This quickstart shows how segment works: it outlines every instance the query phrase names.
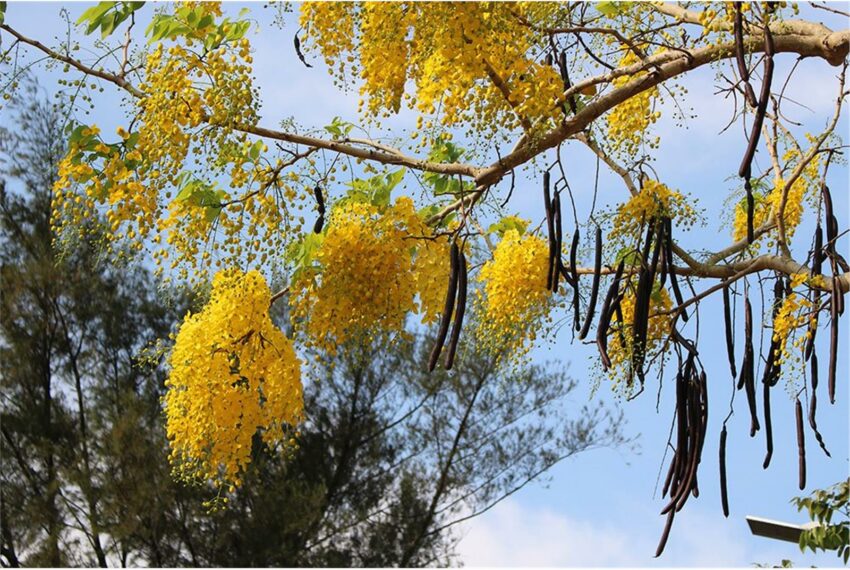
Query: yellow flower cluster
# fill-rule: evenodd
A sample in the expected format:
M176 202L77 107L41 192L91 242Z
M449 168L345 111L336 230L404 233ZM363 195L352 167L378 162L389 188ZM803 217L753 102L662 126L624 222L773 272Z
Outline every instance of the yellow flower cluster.
M521 236L517 230L509 229L495 248L492 259L486 262L479 273L478 281L484 284L483 291L477 290L479 311L476 334L482 348L497 355L506 354L510 359L521 358L530 350L544 319L549 314L551 293L547 288L548 248L547 242L538 236L530 235Z
M615 388L620 387L625 390L625 381L630 373L632 359L634 351L632 329L634 317L635 299L633 293L627 293L621 301L622 322L616 315L612 322L612 329L610 333L608 353L612 365L608 372L610 377L615 384ZM657 313L663 313L672 309L672 302L666 289L658 287L654 290L650 298L649 319L647 329L645 351L645 362L650 362L653 354L658 351L670 332L670 315Z
M440 2L362 3L307 2L302 5L301 20L309 41L321 51L339 82L352 74L363 79L361 90L369 117L380 117L398 111L403 102L425 114L440 114L442 124L449 126L465 121L479 129L492 130L492 124L515 129L526 119L540 128L551 126L561 117L557 104L562 101L563 83L554 68L537 63L532 52L542 50L544 38L530 34L522 19L542 23L563 8L556 3L444 3ZM416 84L416 95L405 94L408 79Z
M329 220L326 235L314 256L319 267L316 272L302 271L291 287L292 316L294 324L305 332L309 343L332 355L350 339L381 337L402 332L407 314L416 310L415 297L419 293L425 322L433 322L441 310L448 274L448 262L439 260L440 255L448 260L448 246L445 238L433 239L431 232L417 215L412 199L401 197L383 211L369 203L346 201L334 207Z
M783 216L787 240L791 240L802 219L805 206L804 201L815 197L819 182L820 157L816 155L804 168L800 176L793 182L788 190ZM762 196L754 192L754 207L753 218L754 228L758 228L766 222L771 213L776 216L781 205L782 195L786 182L782 177L776 177L772 189ZM742 200L736 207L734 215L733 228L733 236L735 240L745 239L747 232L747 223L746 200ZM800 158L800 153L795 149L790 149L783 156L783 162L792 169ZM775 233L770 233L762 240L769 249L775 244Z
M658 96L658 87L653 87L627 99L612 109L607 116L608 136L614 149L623 150L630 154L635 154L643 142L647 142L651 148L658 145L657 139L648 139L645 134L650 125L660 117L660 112L652 110L653 102ZM632 49L626 49L618 64L619 68L627 67L641 62ZM618 77L613 80L614 87L621 87L634 80L646 76L646 70L635 74L625 75Z
M799 329L808 326L810 322L810 313L813 307L812 302L806 298L796 293L792 293L785 297L773 321L773 340L777 342L781 348L780 362L785 363L799 358L799 352L803 350L809 331L793 339L792 347L798 349L797 356L793 353L789 344L794 332Z
M291 444L288 440L291 429L301 420L303 405L300 363L289 340L269 319L270 291L263 277L256 271L224 270L215 275L209 302L200 313L187 315L177 334L169 360L170 370L164 402L167 419L167 435L172 449L170 458L178 475L186 479L207 480L220 488L240 483L242 474L251 460L252 441L258 430L266 445Z
M646 179L638 193L631 196L629 200L619 205L613 221L613 227L608 239L617 240L623 239L631 245L639 237L645 224L652 218L666 217L676 221L677 228L692 226L697 219L697 212L688 202L686 198L682 193L672 190L662 183L651 179Z
M134 133L119 127L119 143L105 144L93 126L73 143L60 165L59 178L54 189L54 229L60 234L86 226L82 223L95 212L105 215L109 228L109 240L129 240L136 249L154 245L154 259L160 272L177 269L177 277L192 283L206 280L210 266L225 267L238 263L266 260L284 247L283 219L299 193L278 178L280 169L263 158L266 147L235 131L233 126L256 123L258 102L252 87L250 44L246 38L229 39L221 37L211 46L197 46L210 34L220 36L238 23L216 23L222 12L217 3L189 3L172 6L175 16L194 10L195 20L210 21L205 27L190 30L185 36L169 39L170 48L160 41L147 56L137 104Z

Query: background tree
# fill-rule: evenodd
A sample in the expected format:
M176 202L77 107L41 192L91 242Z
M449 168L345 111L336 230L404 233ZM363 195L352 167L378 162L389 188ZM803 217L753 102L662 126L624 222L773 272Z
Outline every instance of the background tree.
M802 552L808 549L813 550L833 551L846 565L850 554L850 497L850 480L844 480L826 489L816 489L807 497L798 497L793 501L800 511L806 510L811 521L818 524L813 528L804 530L800 537L800 547Z
M3 189L0 204L3 290L2 333L2 486L2 552L3 565L306 566L372 566L448 564L454 557L454 524L475 516L542 475L562 458L599 446L625 444L620 416L601 408L578 410L573 418L558 417L576 382L542 367L526 367L509 375L499 372L492 358L463 348L456 373L428 376L421 362L433 339L415 337L331 357L314 352L315 380L304 390L311 414L300 430L297 449L284 452L255 445L253 462L257 467L221 511L210 512L202 506L209 489L176 482L171 476L161 407L165 375L151 341L164 338L188 301L166 302L149 272L132 260L110 265L98 254L97 235L59 253L51 246L50 191L62 150L62 108L49 105L32 82L9 105L14 121L0 132ZM288 316L278 311L274 319L284 323Z
M844 234L826 180L830 165L838 161L850 33L798 18L797 6L780 3L519 3L303 3L294 54L307 66L320 55L341 87L356 83L362 96L360 126L338 119L307 133L291 119L277 128L262 124L259 93L252 84L251 19L226 15L218 4L177 4L146 12L139 3L103 2L79 14L80 33L54 49L3 22L9 87L15 84L21 46L65 66L82 107L93 90L105 85L128 97L127 121L113 136L88 123L71 128L55 191L53 227L62 240L79 238L82 220L98 211L107 217L106 252L121 242L150 255L164 279L197 288L213 280L211 302L183 323L171 354L167 414L174 461L185 477L207 480L225 492L241 483L251 462L250 445L256 433L271 446L286 444L303 411L301 365L292 346L329 352L404 335L411 313L439 329L428 367L435 368L445 348L447 370L462 335L471 337L508 367L526 355L536 340L568 329L580 341L594 330L602 379L628 399L644 392L648 377L675 368L675 444L662 494L668 523L657 553L662 552L675 515L699 489L697 482L708 425L709 375L700 356L700 308L710 296L723 304L729 372L745 395L751 434L765 434L765 469L773 456L770 390L784 377L796 407L801 489L806 485L803 403L807 403L809 429L826 452L816 421L818 374L823 375L830 402L836 397L839 330L850 269L839 247ZM743 127L742 160L728 170L741 184L731 191L731 234L725 244L685 249L684 232L701 219L694 196L668 186L651 166L661 99L683 108L675 80L712 65L724 81L731 119ZM832 82L836 100L816 132L801 136L787 117L775 63L788 54L842 68ZM623 181L623 193L578 214L569 180L574 162L564 158L569 141L584 146ZM537 168L543 176L538 225L506 214L519 168ZM405 107L419 115L415 132L391 141L381 121ZM268 306L278 301L290 304L293 332L288 338L269 322ZM76 55L83 35L98 31L106 42L97 58ZM725 469L726 417L720 430L722 507L728 515ZM273 293L267 279L285 273L288 287ZM763 285L773 285L773 296L756 303ZM803 221L816 226L810 239L802 235ZM819 368L816 347L830 351ZM302 214L305 207L315 212L312 227ZM770 338L754 338L759 322ZM457 135L469 139L463 146L450 142Z

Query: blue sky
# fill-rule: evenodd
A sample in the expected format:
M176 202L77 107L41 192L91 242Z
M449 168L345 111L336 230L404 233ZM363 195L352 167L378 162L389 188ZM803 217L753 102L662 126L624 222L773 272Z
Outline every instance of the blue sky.
M632 402L618 403L604 383L594 396L625 408L630 434L640 434L640 454L607 449L579 455L553 468L549 486L532 485L488 513L464 525L460 551L466 565L629 566L746 566L755 562L776 563L785 557L800 565L835 566L833 555L802 555L796 545L751 537L743 517L749 514L792 522L806 522L788 502L798 494L793 402L782 381L773 392L772 402L776 448L770 470L761 470L765 444L761 433L749 439L746 406L741 393L736 396L736 412L729 424L728 472L731 515L726 520L721 513L717 477L717 438L732 390L722 335L722 315L719 303L714 298L701 305L701 355L707 367L712 410L701 470L700 498L690 501L677 518L665 554L659 561L652 558L665 518L657 514L664 504L654 493L671 419L671 383L666 383L656 412L657 380L650 380L647 392ZM707 215L705 225L678 237L686 249L714 249L729 241L728 209L723 202L738 182L734 177L744 147L740 127L719 134L733 110L730 102L715 94L716 68L702 68L682 82L689 92L683 100L697 117L679 127L671 118L671 106L665 105L655 130L663 140L653 165L664 183L697 196ZM292 48L294 15L289 14L283 30L271 24L275 12L258 3L249 5L258 24L250 37L255 50L254 65L263 103L261 124L272 126L292 114L305 127L320 128L337 115L356 122L357 94L337 91L320 60L309 70L298 61ZM848 475L848 350L839 358L837 404L828 406L823 387L819 404L819 424L833 456L828 460L820 451L807 428L808 490L829 485ZM808 59L800 62L785 97L802 105L787 104L785 111L803 125L794 132L820 132L833 110L837 70L820 60ZM557 361L579 380L581 388L573 397L576 410L592 395L590 370L599 359L594 346L572 343L563 336L533 351L534 359ZM9 2L6 19L15 29L53 45L67 32L59 14L62 4ZM563 151L580 216L589 212L596 159L577 143L568 143ZM511 209L537 221L543 217L537 176L519 172ZM850 223L847 166L834 164L828 175L842 229ZM107 86L93 114L106 133L125 121L116 93ZM621 182L602 167L599 199L608 206L626 195ZM836 29L847 28L847 20L803 6L802 14ZM414 115L404 114L385 123L396 134L414 125ZM777 56L777 84L781 84L794 62L792 55ZM37 74L46 90L52 92L57 73L39 66ZM65 4L74 21L89 3ZM845 109L838 132L846 143L850 123ZM847 348L848 318L843 317L840 344ZM811 236L812 224L806 223L799 230L801 236ZM763 167L767 158L761 151L755 161ZM821 347L821 362L826 363L827 346ZM839 244L847 258L847 238ZM236 13L242 4L232 4L227 9Z

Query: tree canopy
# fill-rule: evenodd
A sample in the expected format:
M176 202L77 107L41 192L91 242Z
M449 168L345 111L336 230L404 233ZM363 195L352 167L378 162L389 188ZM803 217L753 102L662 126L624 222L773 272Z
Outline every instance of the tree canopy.
M650 375L675 370L676 423L665 486L667 526L657 552L662 552L675 514L699 491L697 476L707 435L709 380L726 372L706 369L700 355L699 305L710 297L722 297L729 372L745 395L753 434L764 431L769 465L773 450L769 391L784 377L796 402L800 488L805 486L805 422L826 452L816 421L818 377L824 376L829 401L836 401L839 326L850 281L850 268L841 252L843 223L826 182L828 169L842 159L841 125L850 34L798 16L797 4L767 3L302 3L292 56L308 67L326 67L340 87L360 93L360 125L334 117L322 130L304 130L294 118L277 127L262 121L262 94L252 81L251 13L229 14L216 3L189 2L151 7L138 2L102 2L75 15L78 33L57 47L18 32L13 21L2 22L5 88L12 88L23 68L22 50L65 67L70 101L84 108L91 89L107 88L122 97L127 123L112 134L87 120L70 125L53 195L52 227L60 246L90 234L85 219L102 214L111 231L95 236L105 253L120 259L123 246L145 254L166 282L200 289L213 283L207 306L183 319L170 354L166 413L173 460L185 478L210 481L226 494L240 486L251 468L254 437L272 445L297 445L296 427L308 414L302 391L316 364L298 357L299 350L350 351L352 346L404 342L416 317L437 333L426 366L450 368L475 345L507 370L520 364L537 341L559 335L596 339L601 377L627 399L641 395ZM698 221L722 217L701 212L697 197L667 185L652 165L661 100L688 101L678 80L709 65L722 77L731 123L741 128L741 163L722 166L741 183L732 193L732 231L702 251L684 249L678 238ZM834 89L835 103L818 131L797 136L783 93L795 76L775 77L775 61L788 56L826 61L838 71L817 88ZM565 143L580 142L622 180L622 194L597 193L589 213L576 210ZM540 175L540 215L529 221L510 214L515 174L526 167ZM418 115L416 130L394 138L385 123L404 108ZM288 305L292 332L285 334L268 316L276 302ZM79 55L80 34L99 34L95 54ZM725 420L720 435L720 478L725 502ZM816 221L813 236L799 233L804 221ZM280 291L269 287L274 275L286 276ZM818 366L817 347L829 351L823 367ZM761 376L762 414L758 413L757 376ZM760 327L771 332L765 343L753 333ZM762 302L759 291L766 284L773 296Z

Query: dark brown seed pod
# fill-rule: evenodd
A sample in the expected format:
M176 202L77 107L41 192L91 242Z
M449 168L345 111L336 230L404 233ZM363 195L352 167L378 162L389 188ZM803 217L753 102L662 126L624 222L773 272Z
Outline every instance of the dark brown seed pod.
M654 220L650 220L641 258L641 266L638 273L638 283L635 295L635 302L632 329L632 370L637 373L642 381L643 375L643 365L645 358L646 335L648 328L648 318L653 282L652 263L649 256L654 231ZM657 242L652 255L652 260L657 263L659 248Z
M590 297L584 322L577 339L582 340L587 336L594 316L601 276L602 256L602 229L597 225L595 232L595 245L594 272Z
M837 238L837 222L834 215L831 193L825 182L821 187L824 207L824 215L826 223L826 235L827 241L825 245L826 253L832 258L835 253L835 242Z
M739 176L745 178L745 185L748 185L751 172L751 166L758 144L769 100L774 66L773 58L774 48L772 35L768 26L764 26L764 65L761 90L750 133L749 142L739 170ZM748 188L748 217L752 215L751 201L751 189ZM748 228L748 242L752 243L752 236ZM753 222L748 218L748 226Z
M741 80L744 85L745 95L747 101L752 107L756 107L758 103L756 99L755 94L749 80L749 71L744 58L743 31L743 21L740 2L735 2L735 9L734 32L736 51L736 60L739 73Z
M748 173L745 179L745 185L747 213L746 225L747 233L746 235L748 244L752 244L754 240L754 198Z
M468 271L466 259L464 253L460 250L459 257L459 273L458 284L457 305L455 311L455 316L448 347L445 362L445 368L449 371L452 367L456 352L463 323L467 298L467 289Z
M747 397L751 419L751 425L750 436L753 437L760 427L757 415L755 396L754 373L754 352L751 338L752 332L752 311L749 299L745 296L745 326L747 333L745 347L745 363L742 367L741 373L744 375L744 386Z
M803 415L801 402L798 397L795 404L798 451L798 467L799 489L802 490L806 487L806 468L805 445L803 425Z
M839 313L837 305L837 299L841 295L835 292L838 291L840 286L838 278L834 276L832 280L832 289L830 306L831 314L830 339L830 352L828 370L828 393L831 405L835 403L836 375L838 344L839 330Z
M448 332L456 297L459 274L459 249L456 242L453 242L451 247L450 256L451 261L450 268L450 276L446 296L444 309L435 343L430 356L429 365L429 372L434 370L442 350Z
M571 87L571 82L568 74L568 70L566 62L566 52L562 51L559 56L559 60L558 61L560 74L564 84L565 91ZM577 111L577 106L575 96L570 96L568 99L568 106L574 115ZM565 105L564 112L567 112Z
M562 243L563 245L562 222L562 217L560 197L559 193L556 193L552 203L555 229L555 258L552 270L552 291L557 293L559 282L560 274Z
M673 479L673 476L677 466L678 457L677 453L674 452L665 480L662 490L662 498L666 497L667 493L670 488L671 483Z
M704 370L702 370L699 375L699 385L701 400L701 417L700 415L701 428L699 452L699 457L701 462L702 448L706 438L708 423L708 418L709 404L707 384L707 376Z
M764 416L766 447L766 453L763 465L763 469L767 469L771 461L773 450L772 427L770 404L770 390L771 384L768 378L765 376L763 383L763 398Z
M732 378L736 378L737 374L735 359L733 329L731 315L731 306L729 294L729 286L728 284L722 288L724 314L725 334L727 353Z
M721 498L721 502L724 516L728 518L729 512L727 482L726 465L726 448L727 432L725 423L722 428L720 436L719 453L720 484Z
M812 254L812 259L811 276L821 275L822 271L822 267L825 256L824 254L823 237L823 231L819 221L815 229L814 242Z
M325 204L321 188L318 184L314 188L314 196L317 202L318 210L321 216L325 213Z
M667 543L672 526L673 521L675 514L676 510L671 510L668 515L666 523L656 551L655 558L658 558L663 552Z
M675 270L672 246L672 221L669 217L664 220L666 228L664 235L665 261L670 280L671 287L678 305L682 305L684 301L680 290ZM686 311L682 311L680 314L681 319L686 323L688 320L688 316Z
M818 376L819 371L816 351L813 350L810 361L811 379L811 388L810 407L808 417L810 426L814 433L817 441L820 447L827 456L832 457L826 446L821 433L819 432L816 421L817 396Z
M603 302L597 327L597 344L604 369L606 370L610 367L611 363L607 353L607 336L611 318L613 313L612 306L619 292L620 282L624 268L624 262L622 259L615 270L614 278Z
M322 233L324 222L324 216L325 215L321 214L320 215L317 219L314 224L313 231L313 233L318 234Z
M657 239L659 244L663 244L660 251L661 255L657 270L659 272L658 277L658 284L662 289L666 283L668 266L666 258L667 257L666 236L667 218L662 218L658 226L658 235Z
M570 268L570 272L572 279L572 285L574 290L573 301L573 318L575 330L579 330L580 326L579 317L580 306L579 299L579 278L577 270L577 253L580 236L580 232L578 227L576 227L573 236L569 254Z
M294 39L294 46L298 57L301 62L308 68L313 68L306 60L302 52L301 47L301 42L296 32Z
M552 205L550 189L550 174L547 170L543 175L543 185L544 203L547 225L547 233L549 248L548 268L547 279L547 289L552 291L552 281L553 271L557 265L555 261L556 257L556 247L555 236L554 215L552 209Z

